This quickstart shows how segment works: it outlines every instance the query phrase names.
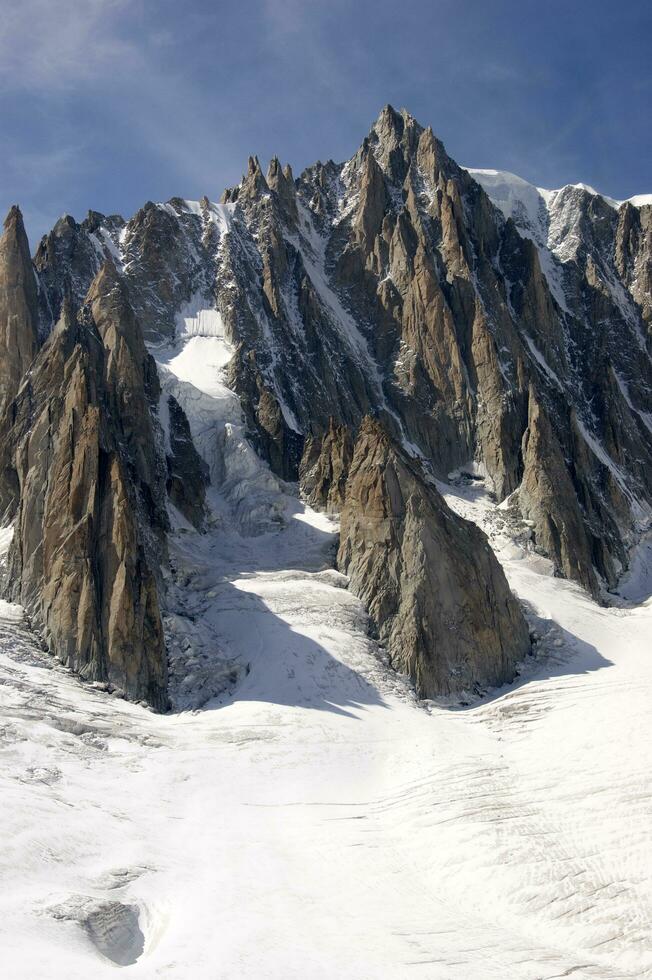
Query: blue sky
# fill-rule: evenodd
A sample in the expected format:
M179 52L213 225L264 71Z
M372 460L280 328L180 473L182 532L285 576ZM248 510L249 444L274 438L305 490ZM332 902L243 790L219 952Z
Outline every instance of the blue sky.
M509 169L545 187L581 180L616 198L652 191L652 6L648 1L468 0L223 0L3 0L0 32L0 207L21 203L32 245L66 211L81 219L89 208L129 215L148 199L219 197L224 187L237 182L252 152L265 164L274 152L297 171L317 159L345 159L354 152L384 103L407 108L425 125L430 124L458 162L470 166Z

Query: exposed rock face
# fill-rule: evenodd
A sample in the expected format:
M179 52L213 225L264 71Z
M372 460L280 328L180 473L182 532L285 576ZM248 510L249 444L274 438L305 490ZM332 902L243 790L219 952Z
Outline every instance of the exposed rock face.
M145 510L147 522L156 528L165 529L167 525L164 488L165 482L165 471L161 461L160 441L154 427L153 412L159 402L160 386L154 360L146 350L140 326L132 308L125 284L118 274L112 261L108 258L94 280L86 298L86 306L106 350L104 369L107 402L116 435L126 449L136 485Z
M91 283L106 259L117 256L120 233L126 224L119 215L106 216L90 210L86 219L79 224L69 214L61 217L50 233L42 238L34 257L34 263L41 285L39 299L41 332L47 335L60 318L64 299L69 298L73 308L78 309L82 305Z
M189 210L181 199L173 199L167 206L159 206L148 201L128 223L123 233L122 255L125 278L128 284L135 313L138 317L145 339L149 341L169 340L175 333L175 321L177 313L189 304L197 294L210 293L210 262L208 257L214 246L210 213L206 208L198 213Z
M536 541L540 548L554 560L558 568L566 575L581 582L589 591L596 592L597 585L589 539L582 517L573 484L559 444L551 428L550 422L534 391L530 390L528 426L523 438L523 453L524 467L522 483L518 491L520 510L525 518L534 522Z
M256 352L250 350L244 363L241 359L242 351L239 351L231 365L230 382L239 391L241 403L247 419L252 441L259 454L269 462L273 472L284 480L293 481L297 479L300 460L302 456L304 441L303 435L288 424L278 399L266 384L264 374L258 367Z
M580 186L543 193L515 177L461 169L430 130L387 105L351 161L310 166L298 179L274 157L265 176L257 158L250 158L246 175L215 204L206 199L146 205L128 222L91 211L81 225L66 215L41 242L32 265L18 208L8 214L0 256L0 511L17 517L9 571L10 595L24 603L54 653L85 677L102 680L162 708L165 704L166 662L157 591L168 523L164 494L197 530L206 527L208 471L191 438L218 447L220 440L189 424L182 407L207 396L189 385L162 390L146 344L173 349L180 335L203 337L224 382L238 394L249 440L279 478L296 481L310 504L342 515L341 564L366 603L395 664L410 673L422 695L460 691L508 680L529 642L523 618L483 535L450 512L428 477L476 463L499 501L511 495L533 528L536 547L596 597L615 584L636 539L652 519L652 207L617 205Z
M353 441L347 426L337 425L331 417L327 431L321 435L312 433L308 436L300 466L299 477L302 492L306 500L313 508L323 510L329 513L339 513L344 505L347 481L353 455Z
M205 527L207 515L206 506L206 487L210 482L208 466L198 453L194 445L187 417L178 402L173 395L168 395L166 404L168 420L169 450L166 454L167 466L167 476L166 487L168 495L173 504L196 529L201 530Z
M14 398L24 375L31 364L38 348L38 319L37 288L21 212L15 205L10 210L4 223L4 232L0 240L0 409Z
M341 517L341 536L337 564L349 576L351 589L365 601L382 642L387 646L393 665L413 678L419 696L428 697L471 691L513 680L516 662L528 652L530 644L527 624L483 532L450 511L435 487L425 480L418 463L406 456L375 421L366 418L361 425L346 487L346 497Z
M146 700L157 709L165 709L167 665L159 605L156 571L164 549L165 512L160 509L162 472L158 462L150 409L156 377L122 286L110 264L100 272L77 319L69 302L64 303L61 319L35 360L30 375L0 421L2 452L1 496L17 516L10 554L6 588L11 598L23 604L54 655L88 680L106 682L132 698Z
M648 204L637 208L626 201L619 211L615 245L614 262L619 275L640 307L649 332L652 331L652 205Z

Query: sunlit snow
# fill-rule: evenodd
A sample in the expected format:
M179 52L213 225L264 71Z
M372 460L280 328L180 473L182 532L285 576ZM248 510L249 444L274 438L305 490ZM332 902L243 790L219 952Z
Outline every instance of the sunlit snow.
M581 236L575 231L577 206L576 196L568 192L575 188L602 199L612 208L617 209L627 202L636 207L652 204L652 194L637 195L625 201L619 201L602 194L590 186L582 183L572 184L553 190L537 187L520 177L507 171L467 168L468 172L484 189L492 201L505 217L513 220L522 235L532 240L537 248L541 267L553 295L562 312L570 313L564 290L563 264L573 260L581 243ZM620 283L606 282L624 316L628 318L628 300ZM644 338L641 345L645 349Z

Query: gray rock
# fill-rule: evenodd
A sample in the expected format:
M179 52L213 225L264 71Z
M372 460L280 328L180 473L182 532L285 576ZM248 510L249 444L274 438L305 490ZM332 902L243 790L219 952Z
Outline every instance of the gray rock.
M73 310L77 310L83 303L91 283L105 261L117 254L120 234L126 224L119 215L106 216L90 210L86 218L80 224L70 215L65 215L57 221L54 227L40 242L34 257L34 265L39 279L39 310L41 335L45 336L53 329L60 317L64 300L69 299Z
M166 457L167 461L167 478L166 489L172 503L197 530L204 530L206 522L206 488L210 482L208 466L198 453L194 445L187 417L175 397L169 394L167 401L169 440L169 452Z

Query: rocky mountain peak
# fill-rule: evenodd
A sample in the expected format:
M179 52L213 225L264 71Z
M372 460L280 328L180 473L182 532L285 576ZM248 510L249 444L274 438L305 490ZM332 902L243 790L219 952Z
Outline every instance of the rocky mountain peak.
M26 235L24 225L22 213L18 205L11 205L3 223L4 232L11 231L16 238Z
M248 159L248 166L247 173L240 186L238 199L242 201L255 200L264 194L270 191L262 171L259 160L257 156L250 156Z
M258 157L251 154L248 159L247 171L237 186L225 189L221 198L221 203L233 203L237 201L246 206L250 202L256 202L264 195L269 193L269 187L262 170Z
M405 109L398 111L390 104L386 104L372 126L368 137L371 143L380 143L389 150L397 147L405 141L415 137L417 141L424 129L411 114Z
M279 180L279 175L283 175L282 167L279 158L275 155L270 160L266 177L268 185Z
M86 217L82 223L82 228L91 233L107 231L111 233L119 232L124 227L126 223L123 217L119 214L105 215L97 211L89 210Z
M11 407L0 418L2 453L0 497L13 497L15 531L9 556L7 588L14 600L23 604L53 654L85 678L106 683L137 699L143 698L158 709L167 705L166 684L167 667L155 573L159 558L153 554L156 526L146 517L142 485L135 474L134 444L148 445L150 454L155 452L155 442L146 431L148 412L141 415L141 440L133 436L127 447L128 424L122 416L125 405L136 405L143 396L140 380L131 373L120 377L121 393L116 374L107 369L107 353L88 306L75 319L70 297L63 303L61 319L36 357L28 378ZM140 390L129 389L134 381Z
M72 215L65 213L58 219L53 228L53 233L61 237L63 237L71 233L76 231L79 227L78 223Z
M37 288L21 211L15 204L10 209L4 223L4 229L0 242L0 409L14 398L24 375L31 364L38 347L38 307Z
M291 169L288 165L282 169L279 159L275 155L270 162L266 179L269 189L277 194L285 217L291 223L295 223L298 217L296 194L296 189Z
M59 320L64 299L70 297L76 310L82 305L91 282L106 258L117 256L120 236L125 226L124 219L118 215L106 216L96 211L89 211L86 219L79 224L71 215L65 215L58 220L51 232L41 239L34 257L34 264L41 287L39 294L39 317L41 334L45 337Z
M402 187L411 168L419 168L432 179L435 175L435 169L448 169L446 165L450 162L443 145L434 135L431 128L424 129L411 114L404 109L398 112L388 104L379 115L363 145L363 149L368 146L372 151L378 163L390 182L398 187Z

